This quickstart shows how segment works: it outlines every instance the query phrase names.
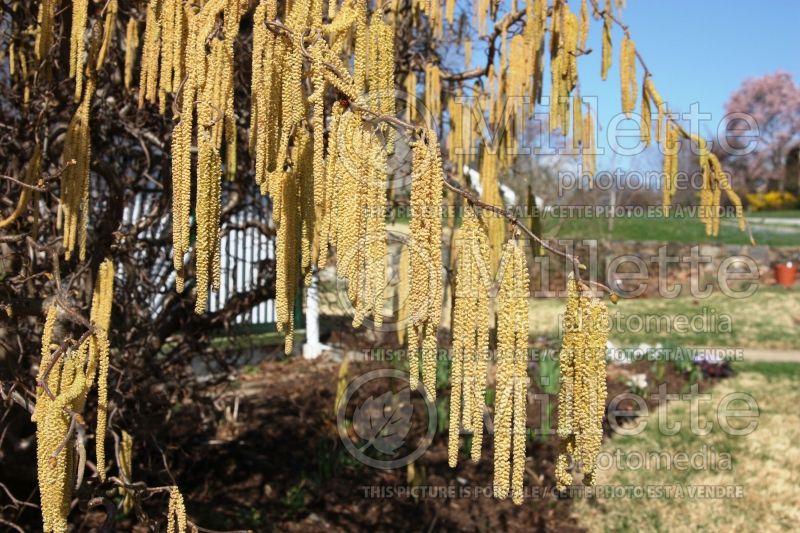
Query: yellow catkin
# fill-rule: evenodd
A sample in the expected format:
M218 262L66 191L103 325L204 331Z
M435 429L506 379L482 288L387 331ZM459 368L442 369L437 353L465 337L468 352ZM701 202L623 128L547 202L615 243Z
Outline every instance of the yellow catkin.
M349 382L349 359L345 357L340 363L337 375L337 382L336 394L334 404L334 416L338 416L341 402L343 398Z
M661 96L656 89L651 77L647 75L644 82L646 93L655 106L657 111L657 118L655 132L655 137L657 143L662 143L665 135L665 127L666 105Z
M271 51L274 41L270 40L272 34L266 28L265 23L267 16L267 1L261 0L256 7L253 16L253 40L251 60L251 102L249 136L249 149L252 155L257 153L257 142L260 128L262 108L265 94L264 90L264 54ZM259 184L264 180L260 166L257 162L256 167L256 182ZM269 96L269 90L265 95Z
M106 6L103 27L103 37L96 63L96 68L99 70L105 62L108 51L113 38L118 8L118 4L117 0L110 0Z
M307 178L313 178L312 170L313 148L307 131L303 129L299 133L288 162L289 170L285 172L275 173L270 184L270 194L273 199L273 218L277 228L276 251L276 319L278 330L285 333L285 353L290 353L293 348L294 324L294 303L296 298L299 282L302 277L302 264L307 262L308 248L309 221L303 216L309 212L304 210L302 198L313 198L312 181ZM313 207L313 203L304 202Z
M92 345L100 336L101 326L108 323L108 318L100 317L96 323L98 332L73 349L68 349L56 357L54 350L53 338L57 316L57 306L51 305L48 309L42 336L42 355L37 376L36 407L32 417L37 426L37 465L44 532L66 533L67 529L67 517L70 509L76 466L74 462L75 440L70 428L72 424L79 422L89 390L94 383L98 360L102 356ZM101 267L95 289L102 292L102 287L108 288L108 281ZM101 315L110 304L98 295L103 304L93 305L93 318L96 308ZM103 464L103 450L98 447L97 468ZM100 345L100 352L107 351L107 341ZM98 428L100 425L100 413L98 413Z
M70 77L74 78L76 83L74 97L76 102L80 101L82 96L84 73L83 69L85 52L84 45L84 36L86 29L88 14L88 0L73 0L72 5L72 19L70 31Z
M487 15L490 15L490 4L488 0L474 0L474 11L477 21L477 29L480 36L486 36L488 32L487 21Z
M23 180L23 183L30 185L35 185L41 176L41 170L42 150L41 145L37 144L34 148L29 162L26 167ZM0 219L0 229L7 227L20 217L26 211L31 189L28 187L22 187L17 204L13 212L9 216L4 219Z
M623 40L620 49L620 62L621 92L622 110L629 119L636 105L637 86L636 73L636 64L635 45L633 41L626 35Z
M23 84L23 90L22 109L27 110L30 100L30 94L31 88L29 76L28 63L27 55L23 50L19 50L19 59L21 79Z
M90 114L91 102L95 89L94 63L96 60L99 37L94 30L90 52L90 71L80 104L76 110L69 124L64 143L63 161L66 166L61 176L61 195L59 208L63 214L63 243L66 259L70 258L75 247L79 246L79 257L83 262L86 251L86 236L89 213L89 169L91 153ZM99 30L97 24L94 29Z
M97 470L101 480L105 480L105 436L107 421L108 378L109 364L109 345L108 336L113 298L114 266L110 259L105 259L99 268L93 294L90 320L95 327L96 331L89 345L89 361L97 361L98 373L97 377L98 393L98 407L96 437L96 459Z
M417 77L415 72L411 71L406 76L404 86L406 103L405 112L405 120L412 122L417 119L417 105L416 101Z
M159 20L158 21L160 37L160 49L158 63L158 98L159 112L163 114L166 109L167 94L176 90L181 80L180 66L183 54L176 54L175 49L182 51L184 47L182 40L184 36L183 24L184 20L182 3L175 0L160 0Z
M506 106L506 116L510 119L505 132L501 139L505 146L502 147L507 165L512 165L515 154L519 154L519 144L517 136L520 129L517 117L522 117L525 109L525 103L523 97L530 93L532 80L532 64L527 52L528 46L523 35L517 35L511 38L509 45L509 64L503 82L505 86L504 90L509 97Z
M606 80L608 72L612 64L612 56L613 52L612 47L612 40L611 33L613 21L611 17L611 5L610 0L606 0L603 20L602 41L601 80Z
M196 313L202 313L206 310L208 295L208 288L213 275L213 265L214 253L218 246L218 235L221 170L221 159L218 151L211 141L203 135L199 142L198 148L197 189L197 229L196 254L197 297L195 308Z
M16 45L13 40L8 44L7 52L8 60L9 77L14 78L16 75L17 70L16 66L17 54ZM5 56L0 55L0 59Z
M585 50L587 42L590 24L587 0L582 0L580 9L579 38L578 45L581 50Z
M483 414L489 333L488 270L488 248L485 230L478 220L471 206L464 210L464 220L455 241L456 273L453 313L450 420L448 449L450 467L457 466L460 428L473 433L471 457L474 462L480 458L483 428Z
M137 20L132 16L128 21L126 26L125 49L124 78L124 84L127 90L132 87L133 79L133 73L136 55L139 43L138 24Z
M53 380L54 376L58 376L60 372L59 368L63 361L58 360L53 364L51 346L57 318L57 305L50 305L47 310L45 322L43 328L41 347L41 357L37 377L37 406L43 407L48 400L43 393L43 388L39 383L46 382L51 390L57 385ZM37 409L32 416L33 421L37 421L38 413L44 411L44 409ZM50 374L46 377L45 372L52 362L53 366L54 365Z
M368 103L370 108L385 115L394 116L396 99L394 81L395 52L394 41L395 37L393 29L385 23L381 12L377 12L372 15L368 29L369 48L367 73L368 91ZM381 130L383 135L387 137L386 151L390 153L394 150L395 131L387 125L382 125Z
M127 484L131 484L133 480L133 438L131 434L123 430L121 433L121 441L119 445L118 452L119 462L118 467L120 479ZM124 488L120 488L120 493L123 495L122 508L125 513L129 513L132 510L134 502L134 491Z
M366 86L366 81L368 63L369 47L369 43L367 33L367 0L353 0L352 5L354 12L354 32L355 44L353 54L354 59L353 70L353 76L355 84L355 89L359 96L364 93Z
M412 166L410 240L410 264L409 317L407 331L409 360L411 373L410 382L412 389L418 386L417 358L420 350L422 357L421 376L426 395L431 401L436 397L435 383L437 360L437 333L440 321L443 292L441 275L442 269L441 242L441 201L443 185L443 171L439 146L434 131L422 130L412 148Z
M570 273L567 283L567 305L563 321L563 335L560 362L561 385L559 392L558 417L558 434L561 440L556 468L556 484L559 491L572 484L572 476L569 471L570 458L576 463L580 463L584 474L583 483L593 486L596 461L603 435L602 421L605 410L606 388L606 347L609 326L607 306L589 293Z
M403 346L406 341L406 331L405 324L408 318L408 297L410 288L409 285L409 263L410 259L409 248L407 244L402 243L400 252L397 257L397 279L395 299L396 332L398 345Z
M327 84L324 76L322 64L324 60L320 48L320 40L312 45L312 53L316 60L312 66L313 70L311 75L313 91L308 100L312 109L313 147L313 191L314 197L313 206L309 205L309 208L314 210L314 219L322 221L325 216L327 181L325 175L326 166L325 157L325 134L324 97ZM322 232L315 222L312 238L311 262L324 268L327 257L327 243L321 244ZM324 258L320 259L320 248L324 248ZM310 274L306 281L311 282Z
M340 128L345 107L341 102L335 102L332 106L328 131L327 155L325 165L324 205L323 205L319 231L320 235L320 269L324 262L323 258L327 258L330 246L334 245L338 228L336 203L341 191L340 174L338 169L340 149L342 146Z
M646 82L642 84L641 107L640 136L645 146L649 146L651 139L652 126L651 103L650 96Z
M35 43L36 57L40 63L44 62L45 58L53 46L54 42L54 36L55 16L57 5L57 0L42 0L39 5L39 9L37 19L37 27ZM51 70L48 64L44 65L44 76L49 79Z
M187 520L184 499L177 486L173 486L170 491L169 497L167 519L167 533L185 533L187 526Z
M579 34L578 19L567 6L557 1L553 8L553 15L551 27L551 79L550 130L560 129L565 136L569 133L569 95L577 83L577 53Z
M578 79L577 58L579 46L579 33L580 35L579 22L577 17L566 4L563 9L563 43L565 58L562 75L566 80L566 91L565 98L570 94L577 84ZM564 113L568 111L569 102L566 101ZM562 118L565 128L567 124L566 116Z
M498 275L499 279L497 330L497 364L495 406L495 423L494 478L493 483L495 496L499 498L511 497L515 504L521 504L523 499L523 479L525 460L527 396L528 377L527 372L529 277L524 249L513 239L506 244Z
M160 51L161 26L158 14L159 0L149 0L146 8L145 29L141 62L141 68L139 86L139 107L142 108L146 100L152 103L156 101L158 85L159 59Z
M572 129L573 147L578 149L580 142L584 139L583 128L584 124L582 99L579 92L576 90L573 95L572 102Z
M73 402L83 393L86 383L86 377L81 370L84 350L79 348L67 355L62 356L63 362L58 369L52 368L50 377L58 386L49 388L56 397L51 400L47 394L41 394L36 406L37 440L37 458L39 478L40 500L43 522L43 530L48 533L67 533L67 518L72 497L73 482L74 444L72 439L67 439L71 417L69 411L73 406Z
M676 176L678 169L678 156L680 148L677 130L672 123L667 123L665 138L663 145L664 156L663 159L663 175L662 179L663 183L662 189L663 197L662 201L665 212L668 213L676 187Z
M432 119L434 123L426 125L430 128L438 128L439 123L442 115L441 96L441 73L438 65L428 64L425 67L425 105L426 116Z
M706 145L705 140L697 135L692 135L688 138L694 141L697 145L699 165L703 173L702 187L699 193L700 204L699 208L699 219L705 226L705 231L708 236L712 236L714 232L714 228L715 220L718 215L718 207L715 203L716 197L716 189L714 179L709 161L709 151Z
M481 200L490 205L502 206L503 202L501 197L497 173L499 164L497 156L484 149L481 157L480 174L480 181L482 192ZM489 264L494 271L499 264L505 238L505 221L498 214L486 212L486 219L490 256Z
M594 122L591 109L588 109L584 116L584 125L582 129L582 156L583 172L593 177L596 172L596 135Z
M432 29L433 37L436 39L441 39L443 34L443 22L441 1L437 0L427 0L427 11L429 18L429 24Z

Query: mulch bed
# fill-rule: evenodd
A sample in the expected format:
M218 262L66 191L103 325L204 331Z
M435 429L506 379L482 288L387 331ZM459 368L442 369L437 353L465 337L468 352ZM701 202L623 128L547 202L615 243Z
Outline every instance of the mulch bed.
M144 429L150 436L137 436L134 478L151 486L168 484L172 476L184 494L191 520L209 530L295 531L388 531L503 530L574 531L582 529L571 515L571 501L552 494L558 442L556 434L528 439L525 484L527 497L521 506L487 496L493 481L492 437L485 434L481 460L472 464L462 450L457 468L448 467L446 430L438 432L429 448L410 469L380 470L362 465L350 456L339 437L334 409L340 363L325 357L315 361L296 358L265 361L218 390L224 398L218 402L230 415L208 419L190 404L174 410L170 420L158 430ZM661 380L671 393L687 390L688 378L668 364L657 370L653 363L644 361L624 366L609 365L608 382L609 398L628 390L627 379L635 373L646 373L654 391ZM80 531L97 531L106 516L101 512L75 509L71 519ZM352 361L349 366L349 379L374 369L392 367L391 361ZM164 516L166 499L158 495L145 502L145 510L149 516ZM145 531L133 516L117 516L115 528L119 531ZM37 510L27 510L19 523L30 524L31 532L41 528ZM539 407L529 406L527 428L542 427ZM427 492L388 494L384 491L411 487L424 487ZM414 394L414 412L425 413L423 398ZM367 387L358 394L377 396L386 391ZM235 419L232 415L235 395L240 396ZM448 388L438 392L447 407ZM552 410L552 427L556 425L556 406ZM164 420L163 413L152 413L153 419ZM709 387L710 379L701 381L701 389ZM414 428L406 440L415 443ZM382 498L370 490L383 490ZM34 468L32 463L21 461L27 467Z

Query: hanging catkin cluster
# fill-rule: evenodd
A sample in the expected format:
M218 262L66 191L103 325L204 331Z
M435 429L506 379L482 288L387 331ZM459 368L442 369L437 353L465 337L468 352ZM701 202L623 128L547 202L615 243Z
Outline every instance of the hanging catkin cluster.
M700 221L704 223L707 236L718 236L720 221L721 193L725 191L730 201L735 207L740 230L744 231L745 225L743 214L743 207L739 197L730 185L728 177L722 169L719 161L716 155L710 152L704 139L695 134L688 136L698 145L700 167L703 173L702 187L699 196L700 201L699 212ZM682 129L680 133L685 134Z
M509 240L505 247L498 275L499 279L497 330L497 364L494 425L495 429L494 460L494 495L499 498L511 497L515 504L523 503L523 479L525 460L527 393L528 382L527 369L529 314L528 306L529 292L529 276L524 249L514 240Z
M717 157L708 148L705 140L698 135L687 133L680 125L670 118L670 114L666 104L657 90L651 76L645 75L642 86L641 121L640 134L644 144L650 144L652 124L651 103L656 106L657 116L655 127L655 140L660 142L663 154L662 189L662 201L664 212L668 213L677 188L681 139L689 140L697 146L700 169L703 173L702 185L699 194L699 219L705 226L707 236L718 236L722 190L726 193L729 200L735 207L740 230L744 231L746 227L741 199L731 186L727 175L723 170ZM635 57L629 49L630 61L635 62Z
M79 247L79 257L82 262L86 255L87 229L90 205L90 172L91 142L90 119L91 101L95 91L95 67L102 38L99 24L94 24L90 44L88 74L79 105L70 121L64 141L63 160L65 167L61 177L61 195L58 213L58 223L63 229L63 243L66 259L70 258L75 247ZM81 45L81 58L83 53Z
M480 458L482 445L487 361L489 356L489 308L488 291L489 287L488 250L486 231L477 218L471 206L464 209L464 218L455 243L456 271L453 315L450 412L449 439L449 465L454 468L457 464L460 429L472 433L471 460L476 463Z
M145 102L158 103L160 113L165 113L167 95L177 92L184 76L186 62L189 58L185 55L188 36L198 37L189 33L189 19L202 14L208 5L221 3L210 1L196 14L193 7L188 8L182 0L149 0L147 6L140 78L139 107L143 106ZM210 8L206 13L216 10L217 15L220 11L216 5ZM233 24L226 24L225 31L234 28ZM229 17L236 17L230 10L225 10ZM232 0L226 4L239 4L238 0ZM231 44L236 33L230 36Z
M219 220L222 171L232 180L236 167L236 132L233 108L233 47L243 9L240 0L211 0L188 19L188 39L183 47L177 27L184 14L182 4L176 0L173 12L169 10L172 2L152 0L148 6L148 24L146 28L140 85L140 97L154 102L158 94L164 95L182 82L182 102L180 120L173 130L172 154L173 208L173 259L177 274L176 288L181 292L184 286L184 257L190 242L190 218L192 191L192 139L197 139L196 200L195 208L197 221L196 259L197 313L206 310L209 282L216 291L220 284ZM174 57L184 47L183 64L188 66L185 80L179 80L183 67ZM173 35L161 37L164 24L173 24ZM162 76L156 79L160 63ZM223 145L226 159L223 169ZM217 24L221 16L224 21L222 25ZM164 100L160 98L162 109Z
M183 291L190 242L195 240L196 312L205 310L209 289L220 285L220 215L223 177L235 178L238 128L234 108L234 47L244 15L254 6L249 146L255 162L255 181L272 200L272 219L276 232L276 322L291 352L299 281L326 261L330 247L338 254L338 275L347 281L356 327L370 315L382 323L387 252L384 223L387 159L394 147L394 131L387 126L396 113L394 97L395 40L393 27L401 5L375 5L371 15L367 0L297 0L279 4L278 0L147 0L139 74L139 105L154 104L163 115L171 98L176 122L172 137L173 239L178 291ZM498 317L495 491L521 501L525 453L525 428L528 273L524 253L516 241L505 244L505 223L498 215L486 219L486 231L470 210L460 231L455 287L450 464L456 464L459 429L473 432L471 456L476 461L481 451L485 361L489 316L484 269L502 263ZM484 202L501 207L500 179L515 161L520 138L535 106L507 98L530 95L532 102L541 102L546 47L550 53L551 125L580 144L586 172L596 172L593 110L584 112L578 86L577 58L587 50L589 2L581 0L579 17L565 0L529 0L523 12L515 5L500 21L498 1L474 0L479 33L497 44L498 58L477 74L486 82L477 88L492 128L507 124L497 152L485 149L479 161ZM45 531L66 531L74 475L83 440L72 438L93 383L98 383L96 462L99 478L104 480L110 319L114 269L107 259L98 271L91 307L92 330L77 347L54 347L57 307L49 306L43 332L36 411L38 471ZM413 145L410 238L400 258L400 294L409 294L397 317L406 321L412 386L419 385L418 351L422 350L422 380L429 399L435 396L437 341L442 299L441 212L443 169L435 130L430 126ZM90 196L90 113L97 71L111 54L119 1L72 1L68 67L78 105L65 134L58 218L67 259L77 247L85 260ZM570 279L558 428L563 441L556 474L561 488L570 482L567 457L583 462L587 482L592 482L605 394L604 363L607 311L598 300L584 295L578 281ZM647 73L642 83L642 139L648 144L652 130L651 103L657 107L655 140L666 148L664 202L668 207L675 192L679 136L698 145L703 179L700 217L710 235L718 233L722 190L735 206L743 229L742 206L719 162L700 137L690 135L668 117L668 109ZM33 50L15 37L6 46L10 77L20 80L24 110L36 81L48 78L58 48L54 26L64 2L40 0L36 23L27 30L33 37ZM408 122L418 119L414 104L419 80L423 82L426 112L438 126L443 114L442 95L464 95L465 82L429 55L413 62L403 84L410 97L406 110ZM615 23L626 29L620 56L622 110L629 115L637 105L636 50L626 28L613 18L611 0L599 11L598 0L590 0L595 16L603 17L601 75L605 79L612 63L612 28ZM414 30L443 37L442 2L411 0ZM124 84L132 87L139 39L136 14L126 24ZM170 491L168 531L184 531L187 525L182 496L175 486ZM477 124L455 115L448 101L452 141L466 138ZM41 147L36 145L24 181L29 186L42 174ZM26 209L30 188L25 188L11 217L0 221L0 227L12 223ZM120 467L130 479L130 440L123 434ZM446 0L444 14L452 25L456 2ZM465 70L472 69L471 44L464 43ZM464 154L453 157L458 173L470 162ZM11 2L12 25L22 2ZM94 19L86 48L90 10ZM448 148L470 148L448 140ZM28 68L34 55L41 69Z
M602 441L603 430L602 423L605 409L606 389L606 346L609 330L608 309L602 301L586 293L580 283L570 274L567 284L567 306L563 321L563 336L560 357L561 387L559 393L558 416L558 434L561 440L556 467L556 480L558 491L572 484L572 477L568 470L570 456L574 464L581 463L584 476L584 484L593 486L596 460Z
M353 325L357 328L368 315L372 314L377 326L382 325L387 254L385 232L386 176L386 155L374 129L366 124L359 113L347 111L341 113L336 110L331 128L334 153L329 154L326 217L323 223L323 240L336 248L338 258L337 277L347 281L348 297L355 310Z
M353 325L359 326L369 314L378 326L382 320L387 252L384 227L387 157L393 151L394 133L385 126L367 122L359 107L363 105L371 112L390 116L394 115L394 33L377 11L368 19L366 2L359 0L346 1L328 24L322 24L323 5L320 1L298 2L291 6L285 24L292 34L278 37L265 28L276 17L276 3L270 0L257 5L255 16L250 147L255 151L256 179L264 193L272 195L276 211L281 206L290 210L300 205L301 226L299 243L295 242L296 234L284 236L278 223L277 257L278 261L276 311L279 327L292 321L289 311L295 294L297 275L293 272L305 272L307 282L313 266L325 266L330 246L338 254L337 275L347 282L349 298L355 309ZM289 166L287 156L291 145L299 146L298 138L306 134L302 130L311 131L309 171L298 172L296 176L307 190L289 205L281 197ZM326 144L325 127L325 93L331 86L359 106L350 106L346 101L337 101L331 107ZM354 59L352 73L336 51L345 48L352 39ZM313 28L311 42L301 42L308 28ZM304 84L304 73L311 83ZM309 68L304 71L304 58Z
M98 389L98 407L96 437L96 466L101 480L105 480L105 460L104 439L107 417L107 391L109 343L107 333L110 322L114 269L113 264L108 258L100 265L92 299L91 322L95 330L83 343L68 351L54 350L53 340L57 317L57 305L51 305L48 309L42 336L42 356L39 364L36 408L32 417L37 426L37 455L38 475L44 531L58 533L67 532L67 519L75 480L76 462L75 424L84 424L82 415L89 390L96 381Z
M569 130L569 116L570 102L569 95L575 87L578 80L577 65L577 53L579 34L578 19L567 5L557 0L553 6L553 13L551 21L551 65L550 130L559 129L566 135Z
M273 221L277 229L276 246L276 295L275 300L277 329L286 335L285 352L290 353L293 348L294 326L294 304L302 275L300 263L307 245L307 240L302 237L307 234L308 226L304 219L303 198L308 198L313 194L308 177L312 178L313 150L309 134L302 129L295 141L296 145L290 153L290 157L287 161L288 171L275 173L272 179L270 193L273 199Z
M435 133L429 130L422 130L412 148L412 179L410 205L411 210L409 254L410 266L409 270L410 284L408 303L409 313L407 330L408 352L410 371L410 385L412 389L417 387L420 373L418 354L421 348L422 362L421 376L426 395L431 401L436 397L437 332L440 322L443 291L441 275L442 269L441 242L441 201L443 185L443 175L440 149Z
M532 82L530 85L530 94L532 102L538 103L541 101L543 77L544 42L546 30L548 11L548 4L547 0L532 0L527 3L526 10L527 20L524 35L529 48L528 64L533 76Z
M370 23L367 29L369 42L368 49L367 82L368 96L370 108L385 115L395 116L395 98L394 75L395 61L394 32L392 28L384 22L382 14L376 11L370 18Z

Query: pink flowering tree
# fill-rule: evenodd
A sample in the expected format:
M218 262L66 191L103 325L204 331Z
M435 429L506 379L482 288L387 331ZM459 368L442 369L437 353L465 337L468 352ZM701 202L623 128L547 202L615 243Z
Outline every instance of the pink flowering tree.
M726 105L727 123L725 137L718 146L718 151L727 170L731 172L737 187L752 190L784 190L798 194L798 168L794 162L800 149L800 89L788 72L779 71L765 76L745 80L740 88L733 93Z

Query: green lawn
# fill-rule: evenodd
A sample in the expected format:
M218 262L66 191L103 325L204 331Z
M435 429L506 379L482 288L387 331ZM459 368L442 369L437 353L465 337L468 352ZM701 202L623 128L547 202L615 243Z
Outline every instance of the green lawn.
M617 305L610 305L612 331L610 337L613 342L622 347L637 346L641 343L669 345L775 349L800 349L800 289L789 290L775 287L764 287L748 298L734 299L716 291L707 299L699 300L685 296L672 299L656 298L621 299ZM530 301L530 325L532 334L553 337L558 336L558 322L566 304L561 298L539 298ZM681 332L681 321L687 321L686 332Z
M749 244L749 235L739 231L735 221L731 219L723 219L718 238L705 235L705 227L696 218L688 216L682 217L620 217L614 219L613 231L608 232L608 218L593 218L573 217L563 221L558 218L547 215L543 219L544 233L545 237L596 239L654 241L664 241L692 243ZM800 229L795 230L784 228L765 228L760 225L752 229L756 243L773 246L797 246L800 242Z
M643 433L627 436L617 435L605 440L602 450L605 457L613 457L597 475L597 486L626 487L661 487L672 491L672 498L665 493L636 498L602 497L577 499L574 514L580 524L590 531L794 531L800 519L800 456L796 444L800 438L800 418L796 408L800 398L796 380L800 372L800 364L763 363L758 365L734 365L738 372L734 378L723 380L709 390L707 399L691 400L685 397L657 407L637 421L646 423ZM747 418L727 419L733 429L742 429L754 421L758 425L747 434L736 435L722 429L720 414L733 393L754 399L759 411L747 411ZM692 497L689 491L698 487L732 490L734 497ZM674 435L659 429L659 418L671 426L680 423L680 428ZM728 411L747 408L743 400L727 404ZM692 430L692 414L699 427L710 427L707 435ZM691 457L691 464L679 458Z

